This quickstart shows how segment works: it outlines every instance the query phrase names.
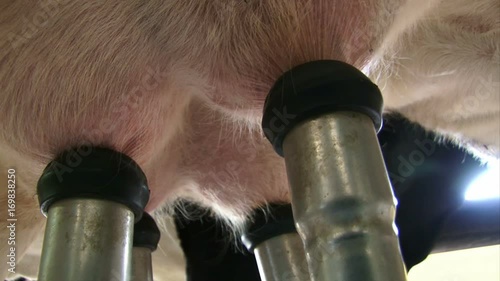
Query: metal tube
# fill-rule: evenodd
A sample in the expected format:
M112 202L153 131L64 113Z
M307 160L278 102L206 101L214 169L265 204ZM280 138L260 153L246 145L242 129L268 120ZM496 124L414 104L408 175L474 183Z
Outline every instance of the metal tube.
M152 254L151 249L143 247L133 247L132 252L132 275L131 281L153 281L152 259L151 254Z
M91 199L67 199L54 202L48 210L48 219L45 232L38 281L86 281L91 280L122 281L130 279L130 270L134 216L131 210L124 205L110 201Z
M304 244L312 280L317 281L399 281L406 280L406 272L400 252L395 224L395 201L377 140L373 122L367 115L347 111L328 114L300 123L286 136L283 148L292 197L292 203L295 221Z
M263 242L256 247L254 251L262 281L304 281L309 280L309 272L301 238L297 233L289 233L272 238Z

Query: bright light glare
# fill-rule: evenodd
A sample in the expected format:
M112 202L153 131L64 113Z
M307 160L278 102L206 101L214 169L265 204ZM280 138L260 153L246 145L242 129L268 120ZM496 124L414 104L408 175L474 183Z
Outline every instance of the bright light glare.
M465 194L465 199L470 201L475 200L480 200L496 198L500 198L500 161L494 161L489 163L486 171L478 176L469 186Z

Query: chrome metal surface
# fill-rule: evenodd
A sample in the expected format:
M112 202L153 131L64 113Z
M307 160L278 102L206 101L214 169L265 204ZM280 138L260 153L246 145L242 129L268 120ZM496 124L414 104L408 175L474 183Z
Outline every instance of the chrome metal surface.
M278 236L268 240L258 245L254 251L262 281L304 281L309 280L309 274L308 267L303 248L303 244L300 236L296 233L291 233Z
M142 247L133 247L132 252L132 272L131 277L132 275L131 281L153 281L152 260L151 254L152 254L150 249Z
M365 115L353 112L335 112L299 124L288 134L284 141L284 153L291 192L294 216L298 230L304 242L312 281L406 281L406 272L401 256L394 222L395 212L395 201L385 167L372 120Z
M66 199L54 203L49 210L42 252L38 281L87 281L91 280L100 281L130 281L130 272L134 216L131 210L121 204L109 201L93 199Z

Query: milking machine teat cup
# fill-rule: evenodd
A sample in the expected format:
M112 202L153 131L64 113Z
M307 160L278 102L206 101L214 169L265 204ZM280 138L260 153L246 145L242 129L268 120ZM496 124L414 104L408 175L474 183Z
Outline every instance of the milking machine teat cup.
M402 281L406 280L406 272L399 246L395 221L396 203L376 135L382 126L382 96L378 88L361 71L350 65L339 61L323 60L306 63L295 67L282 75L273 86L265 102L262 126L265 135L279 155L284 156L292 201L293 219L297 232L300 236L308 268L310 280L319 281ZM270 264L290 269L301 265L283 265L292 260L282 257L284 245L291 236L278 233L268 240L255 247L264 280L299 280L278 278Z
M149 191L146 178L140 167L128 156L110 149L94 147L81 147L77 149L65 151L58 156L47 166L38 182L37 191L42 212L47 216L47 220L39 271L38 281L69 281L107 280L114 281L130 280L132 271L132 252L134 223L142 219L144 209L149 199ZM75 165L75 159L79 160Z

